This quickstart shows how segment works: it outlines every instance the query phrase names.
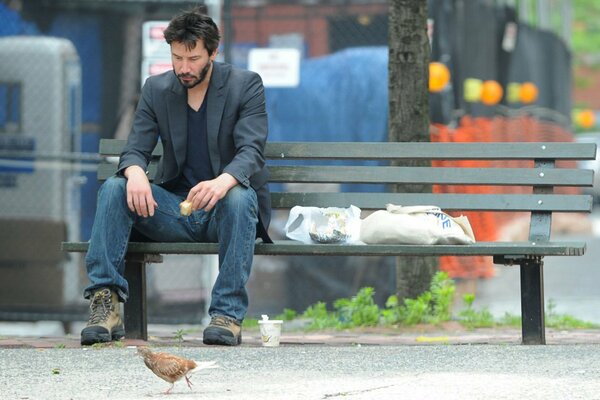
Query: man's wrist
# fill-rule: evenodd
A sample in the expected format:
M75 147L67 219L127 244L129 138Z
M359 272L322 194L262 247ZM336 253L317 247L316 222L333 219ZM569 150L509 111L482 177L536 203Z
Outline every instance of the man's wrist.
M124 176L129 179L131 174L134 173L136 173L136 170L139 170L139 172L145 175L145 173L143 169L140 166L136 165L133 165L126 167L124 171L123 172L123 176Z
M228 188L229 189L230 189L235 186L239 183L237 179L232 175L226 172L223 172L220 177L224 180Z

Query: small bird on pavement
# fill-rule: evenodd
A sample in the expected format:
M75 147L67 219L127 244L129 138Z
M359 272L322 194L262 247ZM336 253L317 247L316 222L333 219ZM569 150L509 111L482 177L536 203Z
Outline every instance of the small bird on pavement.
M167 382L171 383L171 387L164 393L168 395L173 388L176 381L185 378L187 384L191 391L192 384L188 375L203 369L218 368L215 361L201 362L187 359L166 353L154 353L147 347L137 347L138 354L142 356L145 364L153 373Z

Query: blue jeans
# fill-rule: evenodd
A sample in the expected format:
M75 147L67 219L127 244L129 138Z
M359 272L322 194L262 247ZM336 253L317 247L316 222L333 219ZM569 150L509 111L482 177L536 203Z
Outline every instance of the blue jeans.
M225 315L242 323L247 311L248 297L245 286L250 274L253 257L258 217L258 205L256 193L252 188L245 188L240 185L235 186L216 205L209 213L199 209L187 217L180 215L179 203L185 199L157 185L151 184L154 199L158 205L153 216L144 218L129 210L126 201L126 180L121 177L110 177L101 187L98 194L98 203L88 251L85 260L89 279L91 283L84 291L84 297L89 298L94 290L103 287L108 287L116 291L122 301L127 301L129 293L127 282L124 278L125 256L132 227L153 241L170 242L219 242L219 273L213 288L209 315Z

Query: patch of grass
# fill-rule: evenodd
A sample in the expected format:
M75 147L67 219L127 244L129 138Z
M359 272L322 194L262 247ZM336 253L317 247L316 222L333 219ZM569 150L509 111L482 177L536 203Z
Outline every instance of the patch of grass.
M584 321L569 315L565 314L560 314L556 313L556 304L553 299L549 299L546 305L545 316L545 320L547 328L548 327L559 329L582 329L597 328L598 325L590 322Z
M275 317L275 319L280 320L286 321L290 321L294 320L297 316L297 312L294 310L286 308L284 308L283 312Z
M469 329L472 329L484 327L492 327L496 324L492 315L487 308L480 310L475 310L472 305L475 299L475 294L466 294L462 297L466 307L458 313L458 321L463 325Z
M307 326L307 330L315 330L336 329L340 329L342 325L335 314L327 311L326 302L318 302L313 305L309 306L306 311L302 315L302 317L310 320L312 322Z
M258 327L258 319L252 318L245 318L243 321L242 326L243 328L248 329L257 329Z
M429 289L415 299L406 299L401 303L396 295L388 297L384 308L380 308L373 299L375 292L371 287L361 288L354 297L335 300L330 311L325 302L318 302L308 307L299 317L311 321L305 327L307 331L350 329L364 327L387 326L412 326L418 324L427 324L436 325L453 319L451 308L455 292L455 282L444 272L439 272L434 275ZM521 316L507 313L497 320L486 307L477 311L473 306L475 294L465 294L463 300L465 307L455 315L455 320L468 329L500 326L513 327L521 327ZM563 314L557 314L555 303L549 299L546 312L546 326L561 329L598 328L598 325ZM284 309L285 310L274 318L291 322L299 316L294 310ZM257 328L258 321L254 319L245 319L243 327Z
M339 299L334 302L334 307L337 311L339 321L343 327L375 326L379 323L380 313L379 307L375 303L373 299L374 289L370 287L366 287L361 289L360 289L356 296L354 296L350 299Z
M512 314L507 312L497 321L498 325L512 327L521 327L521 317L520 315Z
M404 299L403 304L399 304L398 298L394 295L389 297L386 303L386 308L382 313L382 318L385 323L394 325L395 324L406 325L410 326L422 323L431 324L437 324L447 321L451 319L451 307L454 295L456 289L454 281L449 278L447 273L443 272L437 272L433 277L429 290L423 293L415 299Z

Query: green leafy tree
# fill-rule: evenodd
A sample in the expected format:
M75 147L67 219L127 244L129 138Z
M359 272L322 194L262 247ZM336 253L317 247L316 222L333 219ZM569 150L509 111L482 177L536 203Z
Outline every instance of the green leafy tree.
M581 59L586 55L595 55L598 64L600 61L600 3L596 0L577 0L572 2L573 10L572 35L572 47L576 61Z

